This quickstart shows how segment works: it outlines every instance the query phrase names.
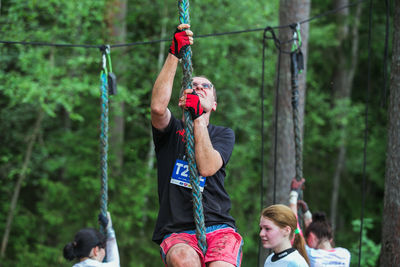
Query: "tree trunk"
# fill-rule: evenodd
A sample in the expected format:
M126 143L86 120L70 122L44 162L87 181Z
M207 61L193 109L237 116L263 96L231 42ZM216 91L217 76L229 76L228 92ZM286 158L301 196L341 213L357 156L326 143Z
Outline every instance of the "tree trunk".
M292 97L291 90L291 79L290 56L282 53L280 69L281 76L279 81L280 85L280 90L278 93L278 102L279 108L277 120L277 130L276 181L276 198L275 203L279 203L288 204L288 197L290 189L290 183L295 174L295 150L293 120L292 108L291 101ZM309 17L311 2L310 0L280 0L279 21L280 25L292 24L305 19ZM309 23L303 23L301 27L302 47L301 47L304 57L304 71L298 76L299 104L298 102L299 118L299 125L302 134L304 113L306 77ZM275 145L274 143L275 137L273 136L270 158L268 165L268 174L267 190L265 206L273 204L274 188L274 157ZM293 39L293 34L292 30L288 28L280 29L279 38L282 42ZM263 266L267 253L268 252L261 248L259 266ZM287 43L282 45L282 50L286 51L290 51L292 43Z
M389 116L388 129L388 138L385 181L384 201L384 205L382 227L382 244L380 262L380 266L384 267L389 266L400 266L400 193L399 189L400 181L400 96L400 0L396 0L395 4L393 22L393 46L391 72L390 97L390 102L388 112Z
M353 80L358 58L358 47L359 39L358 28L362 9L362 5L357 5L355 19L351 34L350 33L349 9L342 9L337 15L337 19L338 29L337 38L339 41L339 45L336 52L337 58L337 64L333 76L332 82L333 86L334 106L340 106L343 113L339 115L338 120L341 121L346 116L348 108L350 104ZM339 196L340 184L340 178L342 173L345 168L346 155L347 151L347 125L344 124L339 126L340 136L338 152L335 171L333 178L333 186L331 200L331 223L334 230L336 226L337 206ZM349 4L349 0L337 0L335 4L335 8L341 7ZM351 51L345 51L345 44L350 38L352 41Z
M118 177L123 173L124 154L123 156L125 122L124 115L125 103L122 101L116 102L110 101L112 111L110 133L110 151L113 158L112 165L112 177ZM110 0L108 4L106 19L111 42L126 43L126 20L127 0ZM124 71L126 71L126 60L114 60L113 65L113 70L116 74L119 87L126 86L126 75L124 75ZM126 49L122 47L112 52L111 57L115 59L122 58L126 50ZM109 100L113 100L111 96Z
M291 81L290 58L288 54L282 54L280 70L281 76L279 81L280 85L280 90L278 93L278 98L279 112L278 116L277 157L277 166L276 203L288 203L288 197L291 179L295 176L295 157L294 136L291 99ZM309 17L310 7L310 0L299 0L293 1L285 0L280 2L280 25L285 25L293 23ZM303 126L305 95L306 68L307 62L308 34L308 23L301 24L302 50L304 57L304 64L305 68L299 76L299 114L300 128L302 133ZM272 204L273 200L274 181L273 176L273 168L270 167L268 175L267 202L264 204L268 205ZM279 37L282 42L293 38L293 33L290 28L280 29ZM273 166L274 154L274 141L273 143L269 166ZM282 46L282 50L290 51L291 47L291 43L287 43Z
M44 115L42 110L40 110L32 132L28 139L29 141L23 163L21 171L19 174L17 182L15 186L14 191L11 202L9 213L7 219L5 230L3 237L0 255L2 259L4 257L8 242L10 231L11 233L12 224L19 196L20 191L22 184L26 177L27 172L31 159L32 151L40 131L41 125Z

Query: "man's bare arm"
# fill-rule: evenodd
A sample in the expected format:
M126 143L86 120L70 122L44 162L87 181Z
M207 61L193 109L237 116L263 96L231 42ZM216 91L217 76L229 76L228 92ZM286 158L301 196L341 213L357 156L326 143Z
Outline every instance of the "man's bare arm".
M164 129L168 125L171 115L171 113L168 108L168 105L171 97L174 78L176 73L176 69L178 64L178 58L169 53L168 56L160 73L153 87L152 93L151 104L151 118L152 124L155 128L160 129Z
M175 51L175 44L179 46L183 44L179 44L175 43L175 37L171 47L174 47L174 51L170 50L166 60L160 73L157 78L152 90L151 109L151 117L152 125L156 128L161 130L166 128L169 122L171 115L168 105L172 94L173 82L175 77L177 66L179 61L178 56L180 55L180 51ZM188 36L186 40L191 46L193 43L193 32L189 31L190 25L188 24L180 24L177 28L183 32ZM174 52L175 54L170 54Z
M206 119L202 116L194 120L195 153L196 162L200 175L205 177L214 175L223 165L223 161L221 156L219 152L213 148L208 132Z

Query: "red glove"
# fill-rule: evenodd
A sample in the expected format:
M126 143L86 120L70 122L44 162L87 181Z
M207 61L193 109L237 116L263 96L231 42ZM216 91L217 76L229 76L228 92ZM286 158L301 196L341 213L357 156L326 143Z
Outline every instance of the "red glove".
M174 32L174 37L172 41L171 45L169 49L169 53L173 54L175 56L180 59L182 57L184 49L188 46L190 45L189 38L184 30L183 31L178 29L177 29L175 33Z
M308 206L306 202L302 200L298 200L297 205L301 207L303 213L305 213L309 210Z
M291 184L291 190L295 191L299 191L300 189L304 189L304 185L305 179L303 178L299 181L296 180L296 178L293 178Z
M193 92L189 94L186 95L186 107L191 114L192 119L194 120L200 116L204 113L203 109L201 105L199 97L193 89Z

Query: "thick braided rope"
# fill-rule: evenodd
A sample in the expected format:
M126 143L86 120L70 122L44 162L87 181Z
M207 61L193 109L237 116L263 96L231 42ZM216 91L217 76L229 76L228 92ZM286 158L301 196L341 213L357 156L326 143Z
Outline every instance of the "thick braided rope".
M295 150L295 177L298 182L303 178L302 159L302 143L299 119L299 114L298 107L299 101L298 78L298 71L299 71L297 63L297 50L290 53L291 58L291 75L292 97L293 121L294 132ZM298 220L301 227L303 228L302 213L300 209L298 212ZM303 193L300 187L298 194L298 198L300 201L303 197Z
M101 214L107 217L108 188L108 184L107 167L108 140L108 109L109 111L108 102L108 93L107 76L105 72L102 72L101 77L101 131L100 135L101 151L101 191L100 206L100 210ZM101 225L101 232L105 234L105 229L102 229Z
M190 177L190 183L192 188L193 210L196 227L196 235L198 240L198 244L204 255L207 250L206 234L202 201L202 195L199 184L200 184L200 180L196 165L195 156L193 121L189 111L185 110L184 112L185 120L186 150L188 161ZM189 46L183 51L182 64L183 75L182 84L182 88L187 89L187 88L192 89L192 73L193 71L191 58L192 54L191 47ZM190 24L189 9L189 0L178 0L179 18L181 24Z
M298 79L298 72L296 56L296 52L291 52L292 61L292 75L291 79L292 93L292 97L293 119L294 132L295 146L295 158L296 178L297 182L301 180L303 176L302 165L302 146L301 133L299 123L299 117L298 104L299 100Z

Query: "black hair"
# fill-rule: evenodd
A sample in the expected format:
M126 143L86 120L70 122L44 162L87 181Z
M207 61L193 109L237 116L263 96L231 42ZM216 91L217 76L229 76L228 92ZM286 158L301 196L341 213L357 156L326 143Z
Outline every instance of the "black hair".
M326 214L323 212L315 212L312 217L312 221L305 231L305 235L307 238L310 232L311 232L315 234L317 238L321 240L324 239L330 240L333 239L333 231L330 223L327 218Z
M75 258L80 259L89 256L91 249L97 246L105 248L106 240L103 234L95 229L91 228L85 228L80 230L75 234L74 241L69 243L64 246L63 252L64 258L70 261L74 260Z

